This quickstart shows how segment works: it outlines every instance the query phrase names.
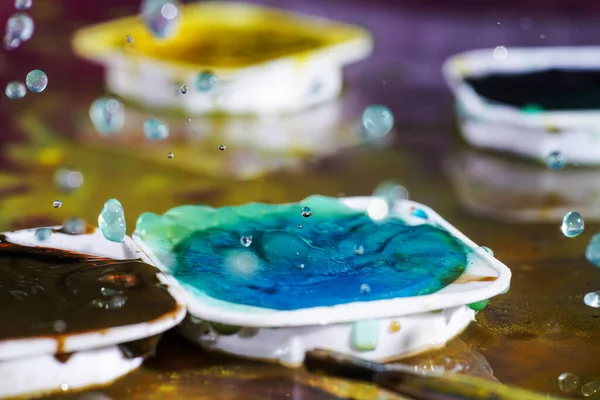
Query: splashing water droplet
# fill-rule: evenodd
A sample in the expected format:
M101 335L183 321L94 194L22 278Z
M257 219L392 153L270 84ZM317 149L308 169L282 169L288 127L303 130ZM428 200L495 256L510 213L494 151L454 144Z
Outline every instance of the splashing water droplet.
M22 82L18 81L12 81L7 84L5 91L6 96L10 99L18 99L23 98L26 94L26 88L24 84Z
M83 183L83 176L81 172L69 169L69 168L62 167L57 169L54 176L54 182L56 187L63 192L68 193L72 192L77 189L80 188Z
M125 119L125 109L122 103L118 99L111 97L103 97L95 100L90 107L89 114L91 120L97 132L103 135L108 136L118 132L122 129Z
M21 10L26 10L32 7L32 0L15 0L15 1L14 5L16 9Z
M369 138L380 138L388 134L391 130L394 124L394 118L390 109L382 105L372 105L365 109L362 115L362 124Z
M171 152L169 153L168 153L167 157L170 159L174 158L174 154Z
M52 229L50 228L38 228L37 230L36 228L35 234L36 240L40 241L44 241L48 239L52 233Z
M46 74L42 71L38 69L29 72L26 77L26 83L27 87L31 92L36 93L40 93L44 91L48 84L48 78Z
M210 91L215 88L219 84L219 80L215 74L209 71L204 71L197 76L195 82L195 87L197 91L206 92Z
M492 249L488 247L484 246L481 246L481 250L482 249L493 257L494 255L494 253Z
M373 197L370 203L367 207L367 213L372 220L377 221L385 219L394 208L397 202L408 199L409 195L407 189L401 185L393 181L384 181L375 188L373 193Z
M222 144L221 144L218 146L219 150L223 151L226 150L226 146Z
M566 157L562 153L558 151L555 151L551 153L546 157L546 164L550 169L555 170L559 170L564 168L566 164Z
M299 264L298 267L298 269L304 269L305 268L305 264Z
M62 383L60 386L62 391L68 391L69 389L69 384L67 383Z
M364 253L364 247L361 245L359 245L354 247L354 251L355 255L363 255Z
M361 294L366 294L370 293L371 289L369 285L365 283L366 284L361 284L360 289Z
M493 58L498 61L505 61L508 56L508 51L506 47L502 46L498 46L494 48L493 53Z
M579 212L575 211L570 211L565 214L562 221L561 230L564 235L570 238L577 236L584 231L584 221L582 216Z
M31 38L34 32L34 21L27 14L21 13L16 13L7 20L5 31L4 44L8 51L16 48L21 44Z
M131 35L126 35L126 41L128 44L132 44L134 40L133 36Z
M582 385L581 390L582 395L586 397L590 397L600 392L600 380L594 380Z
M92 306L99 308L106 309L108 310L121 308L126 305L127 297L122 295L116 295L108 298L104 298L96 299L92 301Z
M594 291L596 292L591 292L586 294L584 297L584 304L585 304L590 307L596 308L600 308L600 291Z
M181 8L179 0L143 0L140 7L140 12L143 20L147 27L152 33L155 38L167 38L175 34L179 28L181 16Z
M55 320L52 325L52 329L56 332L63 332L66 330L67 326L66 322L62 320Z
M304 227L301 225L297 225L298 230L299 229L302 229Z
M119 243L123 241L126 233L126 225L123 207L117 199L108 199L105 203L103 208L98 217L98 223L103 236L110 241Z
M180 90L181 94L185 94L184 95L188 92L188 89L186 85L181 85Z
M187 118L186 121L188 124L191 123L192 119L191 118Z
M252 239L253 239L252 235L247 235L249 236L242 236L240 239L241 246L248 247L252 244Z
M596 266L600 267L600 233L596 233L591 239L586 249L586 257L588 261Z
M158 119L149 119L144 122L143 130L145 137L151 140L156 141L162 140L166 139L169 135L169 130L167 125L162 121Z
M312 216L312 210L310 208L305 206L301 210L301 215L306 218Z
M53 207L56 209L62 207L63 204L62 201L59 200L55 200L53 203Z
M81 235L86 233L87 224L84 219L78 218L72 218L66 220L63 225L62 231L68 234L75 235Z
M574 374L566 372L559 375L558 380L558 385L560 390L564 393L569 393L573 392L578 388L580 381L578 376Z

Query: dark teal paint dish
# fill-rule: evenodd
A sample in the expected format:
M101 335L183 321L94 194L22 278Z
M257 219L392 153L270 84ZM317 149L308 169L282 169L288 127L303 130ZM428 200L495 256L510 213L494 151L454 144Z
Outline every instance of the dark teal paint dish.
M214 223L185 237L171 249L176 261L171 272L181 283L189 285L213 298L237 304L280 310L292 310L321 306L329 306L359 301L369 301L432 294L456 280L466 269L468 249L446 231L428 224L411 226L394 217L381 222L373 222L365 213L347 210L341 213L311 204L312 216L304 219L300 212L305 203L293 205L246 205L243 211L235 212L236 206L219 209L202 208L201 212L213 212L210 216L227 222L222 224ZM259 265L250 273L241 273L230 268L232 255L250 251ZM239 238L251 235L252 241L248 248L242 245ZM341 206L337 199L320 198L320 201L334 201ZM251 213L250 206L256 207L261 212ZM363 284L369 285L369 291L360 290ZM215 216L222 211L224 216Z

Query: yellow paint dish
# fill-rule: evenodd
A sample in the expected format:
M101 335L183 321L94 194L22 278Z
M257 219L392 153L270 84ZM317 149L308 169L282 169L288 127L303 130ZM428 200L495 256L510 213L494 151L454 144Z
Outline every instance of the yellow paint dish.
M202 2L183 6L181 23L176 34L166 39L153 38L139 16L125 18L85 28L75 33L73 44L76 54L106 66L106 85L114 93L151 107L177 108L196 114L219 112L234 114L274 114L298 111L339 96L342 85L342 67L368 57L372 50L372 39L367 31L359 27L252 4L233 2ZM215 73L220 82L216 88L208 92L193 90L197 75L207 70ZM190 90L184 96L175 89L179 85L186 85ZM130 45L125 38L130 35L134 38Z

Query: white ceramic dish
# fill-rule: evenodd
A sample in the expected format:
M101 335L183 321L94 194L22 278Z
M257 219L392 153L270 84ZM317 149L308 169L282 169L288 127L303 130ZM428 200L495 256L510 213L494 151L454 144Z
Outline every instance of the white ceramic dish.
M142 365L143 357L127 358L123 356L118 344L145 338L159 334L177 325L183 318L186 312L180 287L157 270L158 279L169 286L168 290L177 303L177 307L174 311L152 321L77 334L73 333L64 334L58 333L51 336L33 337L0 341L0 398L14 396L37 396L46 393L106 384ZM40 242L35 238L35 229L4 233L8 241L20 245L61 249L120 260L139 259L148 262L147 258L127 236L122 243L110 242L104 238L98 229L89 234L79 235L68 235L54 231L47 240ZM57 360L54 355L58 353L73 353L71 357L64 363Z
M0 398L23 396L30 398L39 397L49 393L60 391L66 391L107 384L139 367L143 361L143 356L130 359L124 357L117 346L113 345L74 353L66 362L60 362L52 355L46 354L16 359L0 362Z
M479 77L495 73L521 73L552 69L600 69L600 47L568 47L514 48L510 47L506 59L500 61L493 58L493 49L485 49L470 51L456 55L447 60L443 67L444 76L456 99L462 132L467 142L476 147L509 152L543 161L552 151L561 151L569 164L600 164L600 110L586 111L557 111L528 114L515 107L506 104L490 103L464 81L469 77Z
M467 267L461 278L437 292L428 295L363 302L355 302L326 307L314 307L285 311L234 304L212 298L192 287L184 285L189 314L198 320L243 327L255 328L250 335L246 329L226 338L211 329L206 330L206 325L189 323L185 324L182 329L188 337L204 345L241 355L263 358L274 358L287 364L296 365L302 362L305 351L317 347L334 349L341 352L379 360L402 356L430 347L437 346L460 332L473 318L474 313L464 305L489 299L508 289L511 275L509 269L458 231L429 208L421 204L406 200L396 203L393 213L414 224L429 223L446 230L470 250ZM385 335L386 328L379 329L381 343L369 352L357 352L347 338L351 335L356 321L378 320L377 325L384 326L395 320L408 327L399 335ZM347 207L365 211L374 199L368 197L340 198ZM138 235L134 233L134 240L163 271L168 269ZM411 215L417 208L427 214L427 221ZM488 279L467 279L467 277L479 277ZM441 314L432 311L443 310Z
M92 349L135 340L152 336L163 332L178 324L183 318L186 312L181 291L178 285L164 275L159 273L158 279L169 285L169 292L177 301L180 307L176 313L170 314L151 322L113 328L95 332L62 335L58 333L53 337L29 338L0 341L0 362L5 360L43 354L55 354L59 349L66 353ZM151 264L143 252L137 249L128 236L122 243L116 243L106 240L97 228L94 233L83 235L68 235L60 233L53 233L47 241L39 242L35 237L35 229L4 233L9 241L16 244L39 247L50 247L117 259L141 259L145 262Z
M586 220L600 220L600 183L598 179L598 171L594 168L569 168L558 171L551 170L544 166L507 158L499 154L490 154L468 149L456 154L447 161L447 170L456 195L463 207L472 214L496 220L529 223L549 222L556 223L562 220L567 211L577 210L585 216Z
M150 107L178 108L194 114L221 112L232 114L273 114L293 112L327 101L337 96L342 88L343 66L366 58L372 51L372 42L369 34L361 28L248 3L207 1L184 6L182 13L183 18L179 35L161 44L151 38L139 18L134 17L113 21L79 31L74 37L74 48L79 55L104 65L106 72L106 84L111 92ZM214 71L222 82L211 92L200 92L193 89L196 76L206 70ZM220 48L220 59L212 55L198 61L182 60L181 54L201 53L207 49ZM189 90L185 95L175 95L175 84L185 84ZM278 43L277 37L283 41L267 51L255 50L269 42ZM124 38L131 34L135 39L132 48L126 49ZM199 49L190 47L190 43L201 43ZM260 56L271 52L278 55L265 58ZM270 40L265 39L265 32L270 32Z

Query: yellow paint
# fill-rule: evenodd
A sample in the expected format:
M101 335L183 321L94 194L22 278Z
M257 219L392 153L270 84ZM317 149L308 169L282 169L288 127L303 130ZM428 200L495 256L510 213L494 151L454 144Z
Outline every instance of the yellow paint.
M400 332L401 326L399 322L394 320L395 321L391 321L389 325L389 332L392 333Z
M37 155L38 163L45 166L57 166L62 162L63 158L63 154L60 148L53 147L49 147L45 148L41 148Z
M238 69L256 65L283 58L290 58L301 64L317 53L354 42L371 47L372 40L368 32L359 27L307 17L277 9L249 4L230 2L201 2L184 6L179 32L168 39L154 39L139 17L129 17L86 28L75 33L73 43L74 49L82 58L101 59L112 57L117 53L124 55L130 62L143 61L149 58L159 60L173 70L177 76L180 71L210 69L223 76ZM135 51L131 51L125 40L127 35L133 35Z

